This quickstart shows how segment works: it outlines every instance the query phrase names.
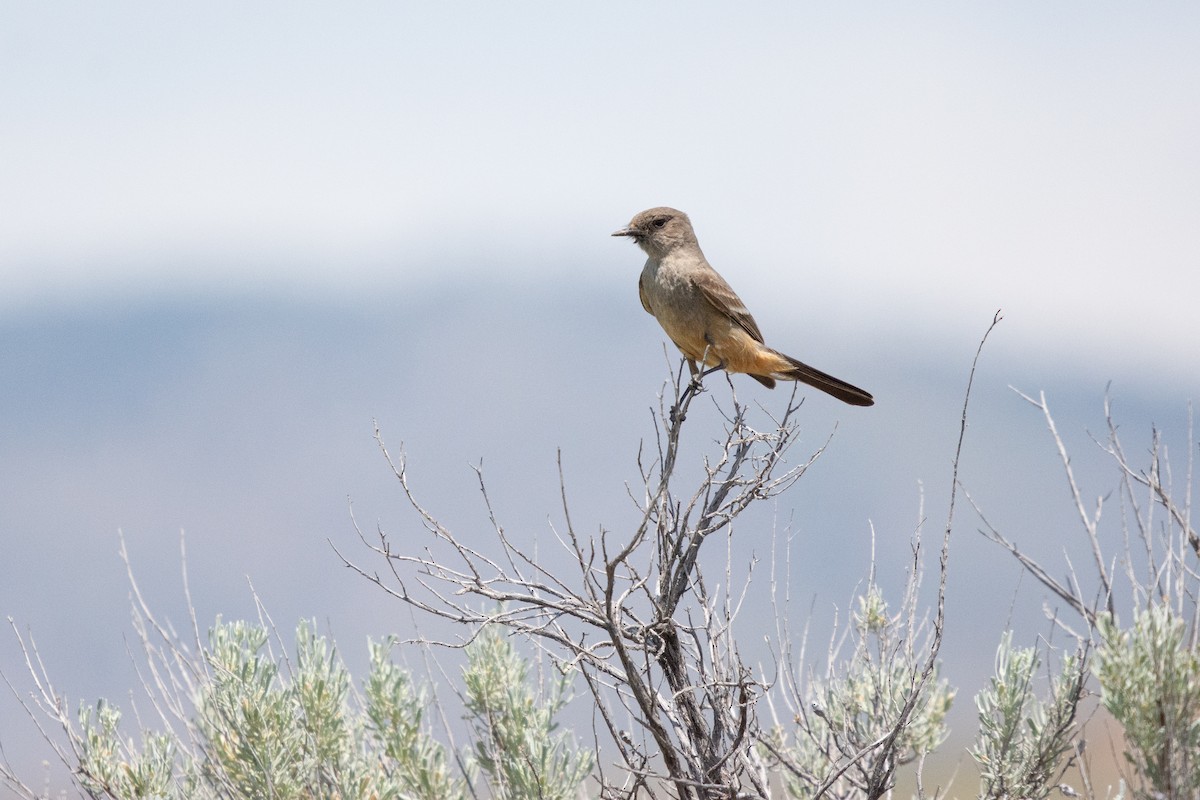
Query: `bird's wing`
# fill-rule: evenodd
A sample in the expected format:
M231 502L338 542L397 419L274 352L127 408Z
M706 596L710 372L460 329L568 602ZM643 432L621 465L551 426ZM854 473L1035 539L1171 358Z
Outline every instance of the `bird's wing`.
M649 302L645 286L645 276L643 273L639 278L638 285L639 297L642 305L646 312L653 315L653 311Z
M727 283L713 270L694 281L703 298L717 310L743 329L757 342L764 343L764 339L755 321L741 300Z

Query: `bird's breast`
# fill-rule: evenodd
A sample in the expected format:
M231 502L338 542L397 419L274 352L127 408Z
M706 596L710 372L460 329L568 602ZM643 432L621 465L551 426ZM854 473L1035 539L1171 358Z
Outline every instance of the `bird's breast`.
M709 328L712 321L706 303L691 277L686 271L677 268L669 262L648 262L643 271L642 286L651 311L669 337L691 359L701 359L709 342Z

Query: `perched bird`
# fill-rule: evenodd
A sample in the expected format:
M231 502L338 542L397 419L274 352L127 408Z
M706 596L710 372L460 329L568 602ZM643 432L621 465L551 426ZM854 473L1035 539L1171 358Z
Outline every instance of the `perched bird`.
M654 316L688 361L692 374L698 374L697 361L714 370L747 374L769 388L774 388L777 380L801 381L852 405L873 406L872 394L766 346L755 320L729 285L709 264L701 250L687 214L672 208L659 206L637 214L627 226L611 235L630 237L648 256L639 280L639 295L644 309Z

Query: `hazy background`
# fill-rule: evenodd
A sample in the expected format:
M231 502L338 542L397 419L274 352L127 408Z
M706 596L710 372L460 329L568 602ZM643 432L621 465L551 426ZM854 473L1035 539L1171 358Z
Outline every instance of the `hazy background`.
M562 526L555 453L560 452L576 529L618 531L633 515L625 483L636 485L638 447L653 440L651 408L676 359L635 297L641 252L607 235L643 208L666 203L690 212L707 255L752 308L770 344L874 392L878 406L855 410L812 392L803 407L799 460L837 431L827 452L793 490L738 529L747 552L769 561L772 535L793 536L792 623L845 610L870 561L872 525L884 590L899 590L923 491L931 544L944 522L962 393L973 351L997 308L1006 314L981 360L961 477L998 526L1062 573L1062 551L1079 539L1057 456L1039 415L1007 387L1047 392L1090 500L1118 486L1088 435L1103 433L1102 399L1108 382L1129 452L1143 452L1153 423L1167 433L1181 482L1188 453L1188 403L1200 390L1195 302L1200 293L1200 8L1187 3L1126 6L1009 4L667 5L209 3L186 8L134 3L6 3L0 12L0 613L34 636L58 689L77 701L126 700L133 686L127 583L116 549L122 530L138 577L154 608L181 625L180 531L200 623L255 614L248 578L282 629L316 616L360 677L366 637L414 631L410 614L340 566L328 542L362 558L349 515L417 548L423 538L373 440L373 418L394 452L403 445L420 499L465 538L485 543L489 525L470 465L481 464L505 529L555 558L551 525ZM953 546L944 674L961 690L953 723L960 749L973 732L971 695L984 683L1000 633L1011 620L1025 646L1043 631L1041 591L975 532L978 520L962 505ZM0 696L0 746L34 784L49 752L8 692ZM721 430L707 399L688 421L693 465ZM0 669L23 693L31 689L12 632L0 637ZM737 377L738 396L779 412L788 395Z

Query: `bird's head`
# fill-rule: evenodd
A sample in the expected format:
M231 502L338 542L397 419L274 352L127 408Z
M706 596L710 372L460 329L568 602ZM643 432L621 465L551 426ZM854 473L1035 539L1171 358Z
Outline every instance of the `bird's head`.
M697 240L688 216L684 212L668 207L656 207L639 213L633 217L628 226L616 231L611 235L629 237L652 258L660 258L681 247L697 247Z

